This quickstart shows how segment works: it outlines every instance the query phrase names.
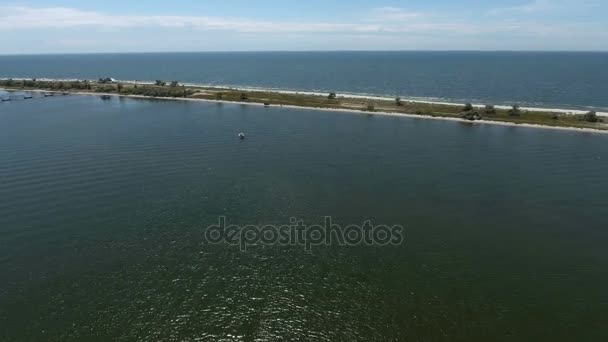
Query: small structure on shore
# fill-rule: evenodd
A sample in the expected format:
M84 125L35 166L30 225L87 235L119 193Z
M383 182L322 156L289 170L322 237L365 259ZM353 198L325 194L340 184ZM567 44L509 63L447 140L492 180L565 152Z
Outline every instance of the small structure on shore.
M113 78L109 77L105 77L107 78L99 78L98 83L103 84L110 84L117 83L117 80Z

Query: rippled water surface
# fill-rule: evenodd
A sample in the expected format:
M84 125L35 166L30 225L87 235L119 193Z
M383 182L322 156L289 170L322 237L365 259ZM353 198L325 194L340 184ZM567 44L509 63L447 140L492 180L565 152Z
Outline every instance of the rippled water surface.
M305 338L324 341L581 340L607 340L608 295L605 289L608 279L608 152L606 135L378 116L201 103L67 96L0 103L0 341L48 340L226 340L249 341ZM203 244L203 230L222 214L235 224L286 224L292 215L317 224L330 214L338 224L360 224L365 220L406 226L406 241L402 246L372 247L317 246L309 253L300 247L254 246L243 252L232 246ZM248 134L242 142L235 137L240 130Z

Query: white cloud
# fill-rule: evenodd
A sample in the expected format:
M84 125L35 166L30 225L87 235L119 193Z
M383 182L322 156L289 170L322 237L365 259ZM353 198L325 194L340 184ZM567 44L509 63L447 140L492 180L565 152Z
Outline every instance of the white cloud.
M553 10L557 8L561 7L562 4L556 1L546 0L534 0L534 1L523 5L517 6L508 7L500 8L496 8L489 11L488 14L493 15L497 15L511 13L520 13L527 14L539 12L544 12Z
M10 7L0 7L0 30L41 29L90 28L101 30L112 30L144 27L157 28L186 28L198 30L220 30L230 32L249 33L324 33L362 34L387 33L423 33L443 32L465 34L476 34L488 32L510 31L514 28L512 24L493 23L492 25L472 24L462 22L446 20L428 20L422 13L412 12L397 8L387 7L378 8L371 11L376 19L372 22L367 19L357 23L291 22L261 21L239 18L215 17L208 16L132 15L107 14L99 12L87 11L70 8L54 7L50 8Z
M374 21L381 21L385 22L390 21L404 21L421 18L427 15L426 13L411 11L402 8L390 7L381 7L375 8L371 11L371 16L369 20Z
M53 39L57 45L77 48L90 46L105 32L124 31L121 35L112 37L112 44L126 44L127 48L143 44L137 37L145 36L148 28L161 32L171 32L170 29L181 29L182 44L191 43L193 47L205 37L222 35L224 41L235 41L242 37L241 42L257 42L255 46L269 46L262 43L277 40L282 44L289 44L299 37L306 37L306 41L298 44L320 44L330 38L342 44L359 44L367 46L381 42L391 41L391 46L402 46L397 43L415 42L415 49L425 46L418 42L427 41L431 42L443 41L435 48L442 48L459 42L488 41L498 37L516 40L521 37L532 38L545 37L549 40L559 42L561 38L568 38L571 42L587 41L601 49L606 49L605 39L597 39L607 35L607 29L600 24L568 22L551 24L528 20L519 16L500 18L469 20L466 15L416 12L394 7L383 7L372 9L359 20L348 23L326 22L287 22L198 15L194 16L158 15L122 15L60 7L39 8L23 6L0 6L0 31L35 30L35 37L46 36L44 30L62 30L62 36ZM559 1L563 6L565 0L538 0L527 5L505 9L496 9L496 14L511 11L530 13L550 9ZM214 35L197 34L203 31L216 31ZM87 39L83 39L82 33L88 34ZM348 45L335 45L336 49ZM357 39L344 38L355 35ZM317 34L323 34L323 38L317 38ZM466 48L477 48L468 44ZM365 38L368 43L361 42ZM105 48L102 43L99 48Z
M564 12L570 13L582 10L585 11L589 11L601 6L601 2L606 0L534 0L530 2L519 6L494 8L487 12L490 15L515 14L531 14L535 13Z
M9 7L0 7L0 29L6 30L87 27L110 29L132 28L136 27L189 28L205 30L223 30L241 32L307 32L311 33L318 32L373 32L382 30L381 26L370 24L353 24L319 23L314 22L303 23L259 21L246 19L203 16L141 15L118 15L67 8L49 8Z

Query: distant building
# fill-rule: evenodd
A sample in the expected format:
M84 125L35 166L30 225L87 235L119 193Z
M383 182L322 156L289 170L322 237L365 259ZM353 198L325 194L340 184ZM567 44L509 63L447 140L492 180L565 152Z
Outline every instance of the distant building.
M117 83L117 80L113 78L99 78L99 83L105 84L110 83Z

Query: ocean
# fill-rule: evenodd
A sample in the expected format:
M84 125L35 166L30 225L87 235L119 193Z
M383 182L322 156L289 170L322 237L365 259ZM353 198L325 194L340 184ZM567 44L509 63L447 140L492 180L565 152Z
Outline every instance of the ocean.
M94 79L109 77L124 80L152 81L157 79L172 80L194 84L319 92L331 92L383 96L457 103L470 102L484 104L507 105L517 104L532 107L608 111L608 53L578 52L253 52L227 53L170 53L0 56L0 78L65 78Z
M600 134L310 110L180 101L159 101L74 95L0 102L0 341L238 341L307 340L330 341L535 341L600 341L608 339L608 272L608 209L608 135ZM230 225L287 225L293 217L310 224L321 224L327 216L343 227L368 221L378 225L399 225L405 228L402 243L387 245L317 245L309 250L294 244L251 244L245 251L231 244L210 244L204 234L223 216ZM216 60L216 64L234 65L223 57L208 55L149 55L148 63L185 58L201 68L189 76L181 63L132 68L125 61L141 59L132 55L30 57L13 59L12 65L38 59L52 62L32 65L38 76L65 77L70 67L82 76L112 75L123 78L169 78L205 82L201 75L222 74L201 60ZM346 87L349 82L329 77L318 79L293 71L293 78ZM255 85L281 87L279 75L269 74ZM236 83L238 71L230 69L217 83ZM251 84L256 72L245 64L237 69L249 71L240 78ZM423 89L437 93L449 86L439 80ZM387 90L394 77L369 84ZM397 83L425 94L406 78ZM600 103L606 99L589 95L579 101ZM580 55L582 59L601 60L603 55ZM597 78L578 78L572 83L594 82ZM24 63L22 70L11 68L16 77L27 71ZM237 132L246 132L246 139L238 140ZM99 61L85 68L86 60ZM242 55L228 55L244 62Z

